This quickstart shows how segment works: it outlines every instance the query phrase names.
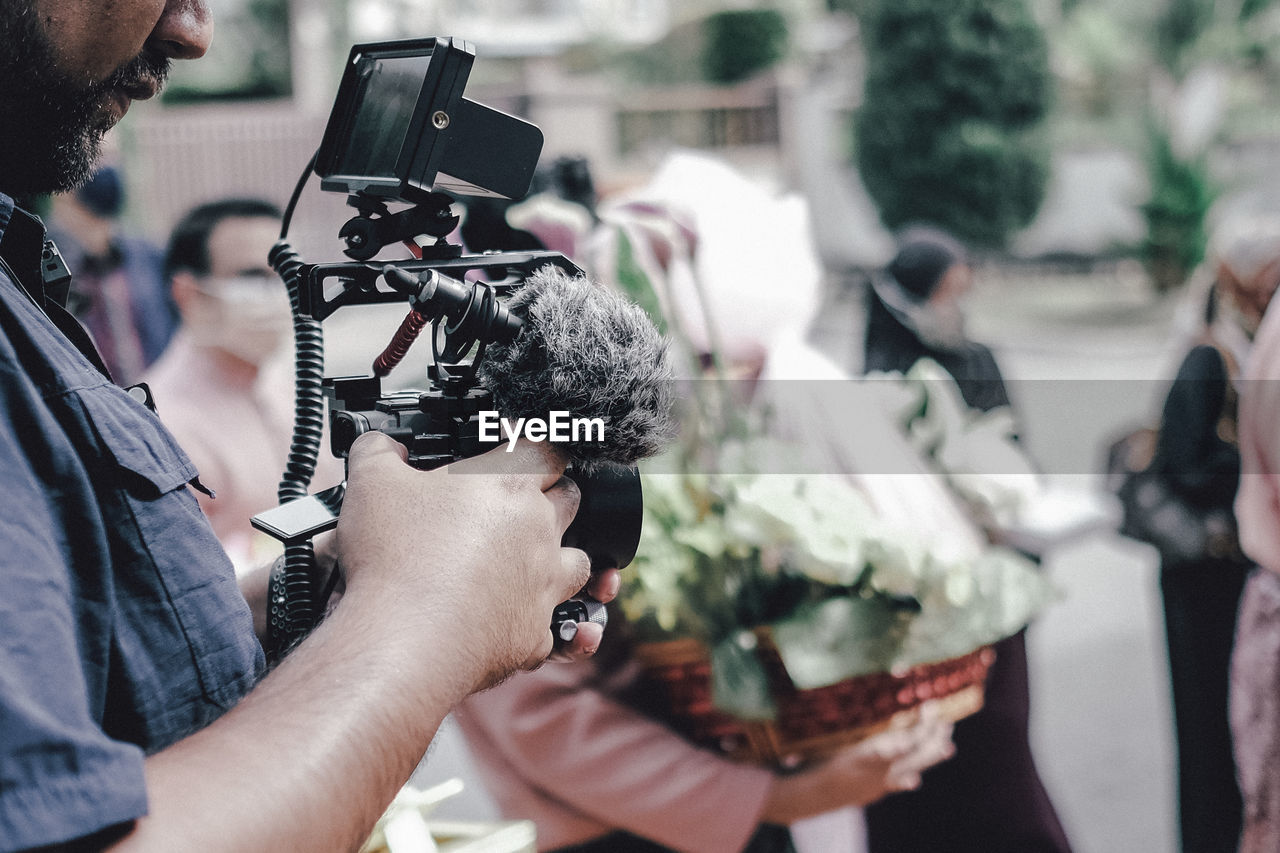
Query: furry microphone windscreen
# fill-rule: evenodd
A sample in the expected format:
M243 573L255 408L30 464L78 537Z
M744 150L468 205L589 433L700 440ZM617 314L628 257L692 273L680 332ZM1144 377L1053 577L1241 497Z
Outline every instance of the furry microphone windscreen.
M489 344L478 370L479 379L491 393L495 410L504 418L548 418L551 412L567 412L569 418L600 419L604 426L602 439L556 442L580 469L602 462L630 465L663 449L676 433L672 415L674 392L667 344L643 309L614 292L549 266L535 273L507 303L508 310L524 319L522 331L511 343ZM582 438L596 436L584 430Z

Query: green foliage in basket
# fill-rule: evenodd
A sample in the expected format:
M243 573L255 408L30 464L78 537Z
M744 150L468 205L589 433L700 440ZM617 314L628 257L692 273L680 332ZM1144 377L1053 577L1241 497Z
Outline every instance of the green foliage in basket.
M898 669L957 656L1018 631L1051 596L1051 590L1026 559L1007 549L988 548L972 559L946 562L922 545L921 537L883 521L858 491L838 475L650 473L644 475L645 524L636 561L627 572L622 606L642 641L694 636L712 648L714 698L718 706L747 719L769 718L773 712L763 671L754 655L755 628L768 626L792 681L801 689L820 687L866 673ZM727 441L721 452L775 458L789 448L761 437ZM712 469L741 471L739 466Z

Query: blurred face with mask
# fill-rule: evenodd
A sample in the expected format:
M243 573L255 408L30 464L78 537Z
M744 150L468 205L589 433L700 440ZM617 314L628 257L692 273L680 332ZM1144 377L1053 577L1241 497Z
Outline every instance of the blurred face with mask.
M183 326L196 345L210 351L209 356L248 368L257 368L286 345L290 337L291 319L288 297L283 285L265 259L278 234L280 220L266 216L228 216L217 223L207 236L208 270L201 273L187 268L172 273L173 296L182 316Z

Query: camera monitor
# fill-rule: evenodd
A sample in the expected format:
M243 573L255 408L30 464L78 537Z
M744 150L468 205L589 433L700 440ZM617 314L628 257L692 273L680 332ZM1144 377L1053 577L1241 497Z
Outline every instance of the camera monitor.
M352 49L316 160L316 170L324 190L416 203L434 190L452 194L521 198L527 193L542 146L542 132L534 125L462 97L474 58L474 49L466 42L445 37L355 45Z

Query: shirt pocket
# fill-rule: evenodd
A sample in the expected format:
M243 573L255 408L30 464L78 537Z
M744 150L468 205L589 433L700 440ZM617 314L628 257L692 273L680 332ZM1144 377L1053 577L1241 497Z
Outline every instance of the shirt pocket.
M146 731L144 739L156 748L210 722L247 692L262 669L262 651L252 630L250 611L239 591L230 562L186 484L197 475L193 465L156 416L116 386L106 385L75 392L97 449L94 479L103 509L117 589L116 656L126 689L146 715L136 722Z

